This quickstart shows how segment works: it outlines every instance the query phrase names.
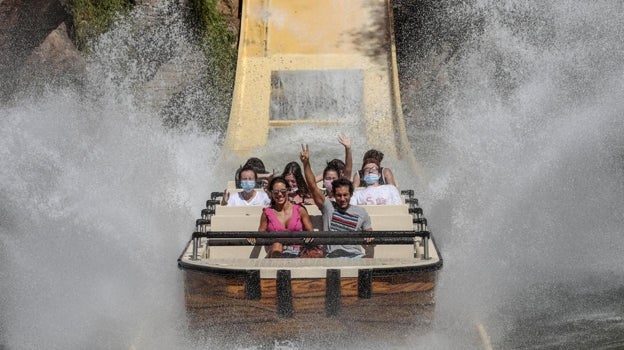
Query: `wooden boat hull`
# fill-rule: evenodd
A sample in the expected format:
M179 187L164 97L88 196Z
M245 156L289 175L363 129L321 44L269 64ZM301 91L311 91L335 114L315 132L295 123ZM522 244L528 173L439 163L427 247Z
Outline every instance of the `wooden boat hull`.
M358 339L369 338L378 340L380 336L405 337L415 329L424 330L432 322L435 303L435 288L438 270L430 267L419 272L411 271L403 273L378 271L372 278L372 292L369 299L358 297L358 278L340 278L340 296L336 299L338 312L328 317L328 295L326 278L291 279L292 315L284 318L279 314L277 281L273 279L260 280L261 296L258 300L247 300L245 292L246 278L244 274L224 274L184 269L186 310L191 328L205 331L225 337L234 336L227 331L232 329L252 335L254 339L269 339L311 337L311 330L321 336L349 336L358 335Z
M229 345L242 342L241 334L248 335L251 341L240 346L255 346L259 342L280 339L305 339L317 345L329 338L334 339L326 346L334 348L338 346L336 341L349 340L344 346L354 347L354 339L365 342L361 346L370 347L371 342L390 339L399 340L429 328L434 316L436 281L444 261L430 232L426 230L426 220L421 217L422 210L416 207L410 193L406 205L365 206L373 226L381 231L355 232L330 232L322 231L300 232L280 232L280 241L310 237L318 244L336 244L331 242L362 245L367 257L358 259L338 258L322 258L270 259L263 254L262 246L270 245L276 239L271 232L255 232L261 208L209 206L204 212L214 214L198 220L196 231L178 259L178 264L184 275L185 304L190 328ZM321 219L321 214L315 206L307 209L311 218ZM374 237L375 245L366 245L366 237ZM250 245L245 237L255 237L256 245Z

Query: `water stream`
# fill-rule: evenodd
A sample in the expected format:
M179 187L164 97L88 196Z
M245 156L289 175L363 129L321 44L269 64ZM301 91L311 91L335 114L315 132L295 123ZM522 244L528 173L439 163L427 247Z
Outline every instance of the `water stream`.
M437 289L435 329L423 335L416 330L404 348L481 348L476 325L483 324L495 349L624 348L624 239L624 98L624 4L615 1L577 2L561 0L544 4L477 2L440 11L439 26L472 18L478 24L462 41L444 68L443 86L435 96L424 90L403 98L408 109L418 103L418 116L408 113L408 133L424 172L418 176L400 175L399 184L416 190L446 262ZM20 91L18 100L0 106L0 348L95 349L133 349L212 348L212 337L191 337L186 329L181 276L175 262L210 191L220 190L228 169L214 169L223 136L219 127L206 128L189 123L177 128L164 127L161 114L145 96L144 84L154 73L153 61L136 58L137 51L162 56L166 62L182 61L195 47L182 18L172 16L167 24L150 28L150 40L144 40L135 19L120 19L117 27L103 37L89 60L83 86L57 86L35 91ZM219 100L209 92L197 92L182 103L185 113L211 114L209 101ZM431 57L415 54L406 58L402 74L420 74ZM284 157L297 159L295 146L280 155L261 154L269 168L281 169ZM291 139L326 140L327 136L307 133ZM357 166L365 145L355 136ZM384 162L400 173L402 168L390 158ZM319 162L343 155L318 154ZM311 347L295 341L286 348Z

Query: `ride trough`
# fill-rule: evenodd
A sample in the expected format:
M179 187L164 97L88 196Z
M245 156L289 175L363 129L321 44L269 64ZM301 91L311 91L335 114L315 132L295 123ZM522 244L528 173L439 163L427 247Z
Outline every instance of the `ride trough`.
M336 347L336 339L376 339L394 334L404 336L429 325L433 316L436 282L443 260L412 190L402 192L405 203L401 205L364 205L371 218L373 232L325 232L317 206L306 205L315 231L279 233L279 240L272 233L258 232L262 207L233 207L220 205L221 192L212 193L189 241L177 262L184 275L184 291L187 314L192 328L237 341L243 333L253 339L298 339L316 334L316 340L334 339L325 347ZM338 2L334 0L244 0L240 12L241 22L236 74L228 127L224 144L224 154L244 159L289 128L306 133L316 130L324 133L338 122L362 139L366 147L384 150L389 157L411 165L416 175L416 162L408 140L401 106L391 1L385 0ZM277 241L288 244L302 244L304 238L314 238L314 244L355 244L364 246L366 257L359 259L337 258L303 258L287 259L267 258L264 247ZM366 244L366 237L374 237L373 244ZM316 91L302 88L316 85ZM237 191L231 181L227 188ZM246 238L257 238L251 245Z
M356 333L373 335L390 331L405 335L416 327L427 327L432 320L437 276L444 263L412 190L401 191L405 205L372 205L362 206L370 214L373 232L323 232L320 210L314 205L306 205L314 226L314 232L280 232L278 238L272 233L258 231L262 206L222 206L219 199L224 193L214 191L196 223L196 228L178 260L178 266L184 273L184 291L186 308L190 323L195 329L212 330L228 333L232 330L271 337L292 337L312 329L325 335L330 334L346 335ZM305 237L314 238L314 244L362 244L366 256L360 259L342 258L267 258L264 247L277 241L288 244L302 244ZM373 244L366 244L365 237L374 237ZM248 243L247 238L256 238L255 244Z

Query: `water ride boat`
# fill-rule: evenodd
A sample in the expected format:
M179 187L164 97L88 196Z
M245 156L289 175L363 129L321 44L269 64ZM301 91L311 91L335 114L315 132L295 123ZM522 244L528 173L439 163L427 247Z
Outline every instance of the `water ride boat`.
M407 334L416 327L426 326L431 322L435 300L435 288L438 273L444 262L412 190L402 191L405 205L364 205L371 218L374 232L322 232L321 213L315 205L306 206L315 228L314 232L298 232L280 233L280 239L274 238L275 233L257 232L262 206L221 206L219 198L223 193L213 192L196 224L196 229L177 261L184 274L185 303L190 322L195 328L222 330L234 328L249 333L267 336L294 336L305 330L322 328L324 334L350 334L368 329L367 334L375 334L383 330L403 331ZM315 237L315 244L362 244L368 257L358 259L342 258L305 258L285 259L267 258L263 247L277 241L300 245L305 237ZM374 237L374 245L367 245L364 237ZM247 237L257 238L254 246L248 242Z
M258 337L295 339L304 334L308 340L312 331L320 341L331 335L368 337L374 340L390 334L405 335L430 324L433 315L436 282L443 260L412 190L402 191L404 205L364 205L371 218L373 232L324 232L320 212L316 206L306 206L316 231L280 233L281 243L301 243L305 237L314 238L315 244L356 244L365 246L367 257L362 259L322 258L271 259L265 257L264 247L276 241L272 234L257 232L262 208L220 206L220 192L213 192L191 237L177 262L184 274L185 304L190 323L194 328L236 339L239 334L252 334ZM241 23L235 83L223 155L245 158L268 143L291 139L289 131L304 133L306 142L319 142L308 137L313 130L323 134L337 125L360 138L367 147L383 150L388 156L410 166L414 175L418 175L418 167L408 140L401 106L391 1L383 0L338 2L331 0L244 0L240 11ZM366 245L365 237L374 237L374 245ZM246 238L257 238L252 246ZM232 191L237 191L231 182L227 187ZM273 144L272 149L285 147Z

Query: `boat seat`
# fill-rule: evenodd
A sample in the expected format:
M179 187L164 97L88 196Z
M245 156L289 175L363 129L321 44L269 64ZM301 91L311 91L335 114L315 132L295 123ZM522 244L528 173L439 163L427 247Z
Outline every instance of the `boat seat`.
M225 206L219 205L215 207L215 215L213 219L219 216L251 216L255 215L259 216L262 212L263 206Z
M259 226L260 220L260 213L249 215L216 215L212 217L211 226L211 231L257 231ZM235 207L238 208L253 208L251 207ZM261 210L262 207L257 207Z
M306 209L307 209L308 213L310 216L315 215L321 215L321 211L320 210L316 205L312 204L313 205L305 205Z
M212 217L211 226L211 231L257 231L260 221L262 207L258 206L248 206L246 207L222 207L216 210L218 214ZM371 224L374 230L413 230L412 216L409 214L387 215L374 215L370 215L371 220ZM314 229L322 230L322 215L318 214L309 214L313 223ZM230 214L220 214L219 209Z
M392 215L373 215L369 214L371 218L371 222L372 226L375 231L400 231L411 230L413 229L412 216L407 213L407 206L405 209L406 214ZM414 249L413 245L408 245L403 244L399 245L375 245L372 252L367 250L367 255L371 254L376 258L384 258L407 257L413 256ZM372 206L363 206L366 207L374 207ZM384 207L382 206L374 206L377 207Z
M212 217L211 226L211 231L257 231L260 223L261 214L257 214L237 216L231 215L216 215ZM316 230L322 230L322 216L320 215L310 215L313 227Z
M239 259L243 258L258 259L264 259L266 256L266 252L264 246L253 246L226 246L214 247L210 249L210 259L222 259L226 258L231 259Z
M264 259L266 256L265 248L261 246L222 246L218 247L213 247L210 251L210 259L233 258L241 258ZM378 245L374 246L365 246L365 253L379 259L413 258L414 254L414 247L411 245Z
M215 207L216 211L214 215L237 216L261 215L263 206L223 206L219 205ZM409 214L409 207L405 204L401 204L399 205L366 205L362 206L370 216L388 215ZM309 215L321 215L321 212L316 205L305 205Z
M212 218L211 231L257 231L260 221L260 214L254 215L243 215L239 216L227 215L217 215ZM371 223L373 228L380 231L409 230L413 229L412 216L408 214L400 215L371 215ZM406 257L413 255L413 246L409 245L379 245L374 247L374 253L372 253L375 258ZM217 254L221 257L231 257L240 256L260 258L264 256L264 253L253 256L251 247L240 246L236 247L219 247L219 249L213 249L211 255ZM310 215L313 226L315 230L322 230L323 224L322 215ZM233 208L243 208L238 211L245 212L244 208L253 208L254 207L230 207Z
M365 209L369 215L392 215L405 214L409 214L409 209L408 205L404 204L400 204L398 205L361 205L361 207Z
M371 220L371 224L374 230L379 231L398 231L411 230L413 229L412 216L409 214L399 214L397 215L370 215Z
M219 205L215 207L215 215L230 216L240 216L261 215L263 206L225 206ZM316 205L305 205L309 215L321 215L320 211Z

